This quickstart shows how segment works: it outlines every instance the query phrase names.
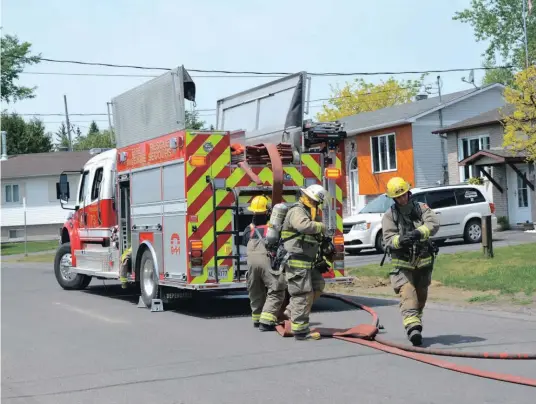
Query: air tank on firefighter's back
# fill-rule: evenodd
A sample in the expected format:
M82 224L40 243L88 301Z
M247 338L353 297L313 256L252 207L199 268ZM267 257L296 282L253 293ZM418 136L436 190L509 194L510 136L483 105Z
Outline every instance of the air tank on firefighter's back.
M269 248L276 247L279 240L280 236L281 229L285 218L288 211L288 207L283 203L278 203L272 208L272 212L268 222L268 228L266 236L266 243Z

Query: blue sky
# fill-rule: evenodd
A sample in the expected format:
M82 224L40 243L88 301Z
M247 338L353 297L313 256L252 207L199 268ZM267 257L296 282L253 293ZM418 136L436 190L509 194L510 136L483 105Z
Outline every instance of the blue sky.
M332 71L351 72L394 71L480 67L485 43L476 43L471 26L452 20L454 12L468 7L470 0L431 1L427 0L385 0L380 2L357 0L308 1L200 0L191 1L169 0L98 0L92 1L70 0L2 0L2 31L32 43L33 50L49 58L151 66L174 67L184 64L186 68L294 72L304 70L312 72ZM42 62L38 65L29 67L19 83L37 87L37 98L2 107L23 114L64 113L63 94L67 94L69 113L105 113L107 100L150 79L150 77L112 77L37 75L29 72L135 74L157 75L162 72ZM275 79L271 78L197 78L197 109L215 109L217 99ZM326 98L330 93L330 85L343 84L349 77L312 77L311 99ZM469 72L441 73L444 94L472 87L460 79ZM107 116L72 116L71 120L85 132L93 117L102 128L108 127ZM42 117L48 130L55 132L63 118L59 116ZM215 112L201 111L202 119L209 124L215 122ZM389 76L369 76L367 80L377 82ZM483 75L483 71L475 71L477 86ZM317 101L311 112L317 112L321 103ZM437 74L431 73L427 82L433 82ZM419 75L395 76L416 79Z

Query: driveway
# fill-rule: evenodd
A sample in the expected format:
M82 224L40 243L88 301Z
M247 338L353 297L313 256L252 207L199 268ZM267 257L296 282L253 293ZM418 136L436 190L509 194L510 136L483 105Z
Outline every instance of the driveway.
M183 303L179 309L153 313L137 306L138 297L130 291L124 291L114 282L94 280L87 291L64 291L57 285L50 264L2 264L2 404L85 404L94 403L119 404L226 403L239 404L289 402L297 404L358 402L400 404L533 403L536 389L457 373L350 343L331 339L307 342L299 342L270 333L261 333L252 327L246 296L216 297ZM490 311L462 310L431 304L425 313L425 345L483 351L536 352L536 317ZM326 299L321 299L315 304L311 320L314 325L347 327L371 321L366 313ZM377 311L386 330L385 338L405 342L396 300L360 298L359 302L370 306ZM454 359L452 362L536 379L535 361Z
M536 243L536 233L529 233L522 231L517 231L511 230L507 231L497 232L493 234L494 248L527 243ZM365 250L358 255L346 255L345 260L345 266L348 268L356 267L371 264L380 263L383 255L374 250ZM477 251L482 249L482 243L469 244L465 244L463 240L458 239L445 242L440 248L439 254L444 254L461 252L466 251Z

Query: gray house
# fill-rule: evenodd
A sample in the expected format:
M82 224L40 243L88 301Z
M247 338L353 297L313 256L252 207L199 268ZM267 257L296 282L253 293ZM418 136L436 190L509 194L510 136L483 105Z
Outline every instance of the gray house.
M503 95L504 87L501 83L447 94L443 94L441 98L421 96L413 102L349 116L341 119L344 123L348 136L345 142L346 201L344 216L354 215L372 198L384 192L387 181L394 176L403 176L415 187L431 186L449 183L446 137L432 134L435 129L449 126L505 104Z
M453 184L465 182L474 177L479 177L484 180L484 184L492 190L492 200L495 205L497 217L507 217L510 225L514 226L526 223L532 223L536 221L536 194L535 190L536 174L534 165L528 163L524 153L516 153L503 147L504 132L503 123L503 116L513 114L514 108L510 105L506 105L502 108L496 108L442 129L432 132L447 136L449 180Z

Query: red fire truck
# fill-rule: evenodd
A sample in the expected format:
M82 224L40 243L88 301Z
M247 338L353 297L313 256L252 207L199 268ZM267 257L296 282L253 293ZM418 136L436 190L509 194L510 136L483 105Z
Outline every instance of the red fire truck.
M117 148L97 151L80 171L79 185L71 206L66 205L71 198L67 172L62 173L56 190L63 208L74 210L60 230L60 242L55 261L55 275L60 286L65 289L87 288L92 278L118 280L122 254L131 248L131 270L127 275L128 282L139 285L140 303L158 312L165 301L180 297L183 291L228 291L246 288L246 249L241 245L241 233L252 220L247 207L253 196L265 194L273 205L282 202L288 205L298 200L301 188L316 183L323 185L332 196L321 212L337 251L332 267L324 276L327 282L345 282L350 279L344 275L344 245L342 219L342 161L340 148L346 134L339 123L315 124L304 119L307 74L300 72L218 101L216 131L198 131L185 128L185 100L195 101L195 84L182 66L112 99L113 115ZM262 127L261 101L285 91L291 95L285 122L279 117ZM230 131L236 108L255 105L254 124L239 126L241 130Z

